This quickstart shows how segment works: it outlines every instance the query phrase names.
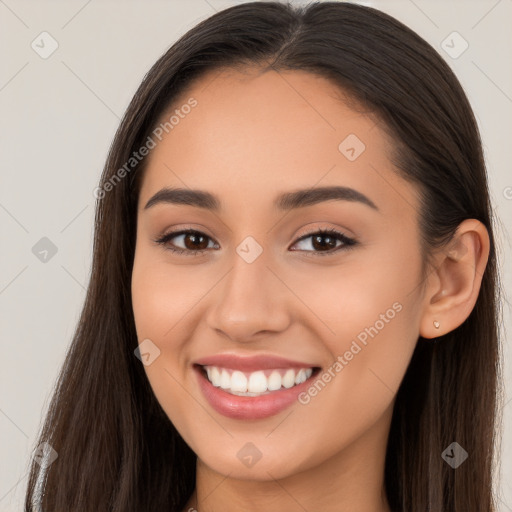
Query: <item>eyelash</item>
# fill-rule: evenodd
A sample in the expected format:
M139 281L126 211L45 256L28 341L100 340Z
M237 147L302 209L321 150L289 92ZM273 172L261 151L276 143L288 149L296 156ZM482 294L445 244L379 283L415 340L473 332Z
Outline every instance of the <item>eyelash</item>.
M359 244L356 240L348 237L344 234L334 229L330 228L331 229L319 229L300 237L293 245L303 240L311 237L315 235L322 235L320 236L331 235L343 242L343 245L334 249L330 249L326 251L304 251L298 250L298 252L315 253L315 255L322 256L331 255L341 250L348 250ZM205 236L211 239L209 236L199 231L191 229L186 229L168 233L153 241L160 245L164 246L165 249L177 254L185 254L188 256L194 256L207 250L205 249L192 250L179 248L168 245L169 240L179 235L196 234Z

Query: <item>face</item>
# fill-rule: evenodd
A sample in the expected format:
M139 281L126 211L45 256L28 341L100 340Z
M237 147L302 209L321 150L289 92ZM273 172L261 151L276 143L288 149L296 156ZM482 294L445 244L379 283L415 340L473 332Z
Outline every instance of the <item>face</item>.
M144 368L156 397L168 416L203 464L222 475L235 472L237 478L261 480L286 477L331 461L370 460L375 450L385 444L395 396L418 339L422 311L420 238L418 228L418 197L416 189L396 175L389 160L392 144L375 120L346 106L339 89L328 80L302 71L261 72L215 71L195 82L174 105L180 117L151 150L140 190L137 218L137 238L132 280L132 297L138 340L148 355ZM155 195L164 188L199 191L213 195L213 199L182 194Z

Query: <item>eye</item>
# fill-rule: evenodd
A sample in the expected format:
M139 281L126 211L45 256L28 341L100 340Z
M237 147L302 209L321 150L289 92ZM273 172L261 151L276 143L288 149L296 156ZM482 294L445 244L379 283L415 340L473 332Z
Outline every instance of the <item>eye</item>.
M208 243L204 241L210 238L210 237L198 231L189 229L166 233L160 238L154 241L158 244L162 245L166 249L179 254L195 255L204 251L207 249ZM175 243L169 244L170 240L181 237L185 246L185 248L176 247Z
M316 249L320 248L322 250L305 251L308 252L313 252L317 255L322 256L332 254L340 250L346 250L353 247L358 243L355 239L351 238L336 230L331 228L332 229L320 229L314 232L304 235L297 240L296 244L306 240L311 239L311 243L305 244ZM336 246L337 242L341 242L341 244Z
M214 241L209 236L199 231L191 229L186 229L167 233L154 241L154 242L175 253L191 256L202 253L208 249L208 240ZM333 253L343 249L348 249L357 245L357 241L334 229L320 229L311 233L304 235L297 240L294 245L311 238L312 240L310 244L313 250L307 250L304 252L312 252L318 255L325 255ZM170 243L171 240L181 238L185 246L184 248L178 247L174 243ZM341 245L336 244L341 241Z

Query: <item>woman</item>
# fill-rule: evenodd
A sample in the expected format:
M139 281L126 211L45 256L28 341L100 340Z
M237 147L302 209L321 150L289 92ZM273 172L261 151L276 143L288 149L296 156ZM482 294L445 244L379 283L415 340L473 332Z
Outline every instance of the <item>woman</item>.
M222 10L189 31L153 65L131 102L114 139L99 186L92 273L84 309L38 442L54 450L45 464L33 463L25 506L29 511L42 489L42 510L183 511L285 510L459 512L496 510L492 484L499 389L498 281L492 215L480 137L470 105L455 75L431 46L395 19L369 7L335 2L316 3L302 8L271 2L253 2Z

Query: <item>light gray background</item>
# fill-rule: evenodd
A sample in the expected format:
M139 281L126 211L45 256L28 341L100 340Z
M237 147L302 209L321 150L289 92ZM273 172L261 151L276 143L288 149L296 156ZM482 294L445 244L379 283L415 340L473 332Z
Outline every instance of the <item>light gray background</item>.
M0 412L0 511L21 511L27 480L28 458L35 447L36 435L82 307L91 264L95 188L119 120L144 75L160 55L187 30L216 11L242 2L213 0L129 1L45 1L0 0L0 141L1 161L0 222L2 238L0 290L2 348ZM419 0L359 2L379 8L401 20L432 44L453 68L468 94L480 125L488 167L492 201L504 226L497 231L504 286L511 289L511 242L506 226L512 218L512 120L512 28L512 0L435 1ZM505 398L500 511L512 511L512 401L510 395L510 345L504 341L505 365L508 392ZM440 44L455 30L469 43L468 49L457 58L449 57ZM30 45L45 30L58 42L58 50L45 60ZM32 253L32 248L42 237L47 237L57 246L57 253L44 264ZM509 298L504 302L505 333L510 332L511 314Z

